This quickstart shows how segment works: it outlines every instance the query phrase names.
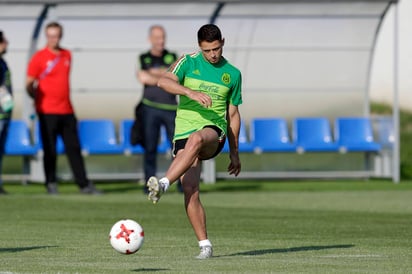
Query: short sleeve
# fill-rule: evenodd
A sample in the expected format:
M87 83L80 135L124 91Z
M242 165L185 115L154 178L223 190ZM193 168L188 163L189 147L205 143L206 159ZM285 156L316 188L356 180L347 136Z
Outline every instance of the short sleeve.
M38 54L35 54L31 59L29 62L27 70L27 76L35 78L38 78L40 74L40 69L41 69L39 61L40 59Z
M237 78L236 76L236 80L234 83L232 88L230 100L230 104L237 106L241 104L242 104L242 96L241 92L242 88L242 79L240 71Z
M147 70L147 66L145 64L145 54L141 54L140 56L139 54L138 61L137 67L138 67L142 70Z
M183 83L185 76L188 70L189 65L188 58L186 55L183 55L174 63L169 67L168 71L171 72L177 76L179 80L179 83Z

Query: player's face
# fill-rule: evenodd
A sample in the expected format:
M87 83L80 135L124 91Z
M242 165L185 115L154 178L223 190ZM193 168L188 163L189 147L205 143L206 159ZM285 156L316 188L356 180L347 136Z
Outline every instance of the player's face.
M215 64L219 62L222 56L224 41L224 39L220 40L222 41L216 40L212 42L202 41L199 45L200 48L205 59L209 62L213 64Z
M60 42L62 34L60 28L56 27L50 27L46 29L46 33L47 47L51 49L58 49L59 47Z
M162 52L164 50L166 38L165 32L162 28L156 27L152 29L149 39L152 46L152 49L158 52Z
M3 42L0 43L0 56L6 53L7 51L8 41L4 35L3 36Z

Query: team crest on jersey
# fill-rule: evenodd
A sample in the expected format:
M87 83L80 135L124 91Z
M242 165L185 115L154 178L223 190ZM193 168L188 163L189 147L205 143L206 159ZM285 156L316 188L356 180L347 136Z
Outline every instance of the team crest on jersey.
M151 57L147 56L148 57L145 57L143 61L145 64L149 64L153 62L152 61Z
M165 55L163 60L165 64L169 65L173 63L174 61L174 56L171 54L167 54Z
M229 73L223 73L222 77L221 79L223 83L227 85L228 84L229 84L231 80L230 75Z

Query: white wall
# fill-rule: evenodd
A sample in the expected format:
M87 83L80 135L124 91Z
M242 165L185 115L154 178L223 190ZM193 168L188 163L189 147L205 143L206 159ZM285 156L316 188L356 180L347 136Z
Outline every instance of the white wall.
M97 28L85 22L66 21L65 27L66 33L62 44L72 49L74 54L74 64L72 76L73 99L79 118L92 118L105 116L116 119L132 118L133 108L140 96L142 87L136 80L134 74L137 54L149 47L146 39L148 26L156 21L139 20L132 24L117 20L115 32L109 22L100 21ZM256 112L265 115L281 115L288 118L298 115L290 109L304 110L301 115L317 115L320 109L331 112L338 116L350 113L351 108L362 109L362 98L357 94L353 94L353 98L345 98L341 100L334 94L327 95L314 93L312 97L304 101L304 105L299 105L299 93L280 93L272 94L270 100L262 93L257 95L251 92L244 95L245 102L241 113L246 117L253 117ZM10 50L6 57L11 68L16 95L17 105L14 117L19 118L22 113L24 89L24 78L28 56L27 56L31 33L34 25L34 20L26 19L4 19L0 18L0 29L4 30L10 41ZM393 10L391 10L383 23L378 39L373 64L370 86L370 96L373 101L392 103L393 75ZM412 98L408 95L412 87L412 50L412 0L400 0L399 7L399 86L401 107L412 111ZM200 25L206 23L208 18L199 16L191 25L184 21L169 19L160 22L168 28L172 20L174 28L180 31L169 36L168 45L180 53L196 50L196 31ZM225 51L232 62L242 68L246 66L239 57L241 50L233 49L234 39L227 33L227 45ZM9 16L29 15L35 18L41 9L33 10L33 7L21 7L12 12L8 11ZM244 33L251 33L252 26L237 26ZM39 48L45 44L42 32ZM76 48L79 41L82 41L82 48ZM273 101L279 103L275 108L272 104ZM210 6L206 6L209 10L204 14L210 14ZM268 103L272 107L265 107L264 103ZM53 15L58 17L59 10ZM249 79L245 79L246 87ZM100 72L95 72L96 67Z

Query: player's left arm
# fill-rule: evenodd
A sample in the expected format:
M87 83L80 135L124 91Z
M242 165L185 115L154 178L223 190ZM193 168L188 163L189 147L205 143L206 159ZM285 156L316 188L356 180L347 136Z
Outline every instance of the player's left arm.
M182 95L186 96L192 100L199 102L203 106L207 108L212 105L212 100L209 95L204 93L195 91L180 84L178 77L174 73L170 72L165 72L159 80L157 85L165 91L175 95Z
M239 111L238 106L233 105L229 104L228 108L227 119L228 124L227 127L228 136L227 136L229 144L230 150L230 163L228 169L229 174L234 174L236 177L240 173L241 169L241 164L239 156L238 148L239 144L238 140L239 136L240 126L241 120Z

